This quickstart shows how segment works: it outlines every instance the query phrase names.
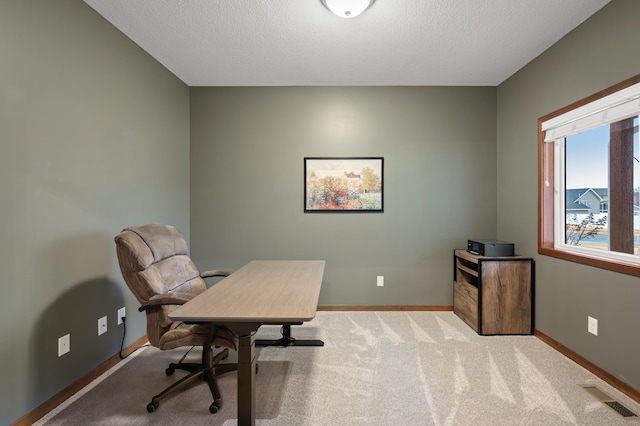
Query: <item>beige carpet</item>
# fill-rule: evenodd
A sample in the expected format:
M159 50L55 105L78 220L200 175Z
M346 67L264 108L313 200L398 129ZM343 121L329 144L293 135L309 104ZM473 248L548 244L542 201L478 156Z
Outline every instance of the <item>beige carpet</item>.
M594 384L640 415L639 405L533 336L478 336L451 312L318 312L316 319L292 330L295 338L324 340L325 347L258 348L259 371L256 382L256 416L258 425L537 425L640 425L639 421L625 419L581 388L579 384ZM201 384L163 402L155 413L147 413L145 408L151 397L183 373L168 377L163 372L169 362L181 358L183 350L164 352L148 348L66 407L51 414L40 423L48 425L236 425L236 373L228 373L218 380L226 403L216 415L207 412L211 401L208 388ZM262 327L257 338L279 338L279 327Z

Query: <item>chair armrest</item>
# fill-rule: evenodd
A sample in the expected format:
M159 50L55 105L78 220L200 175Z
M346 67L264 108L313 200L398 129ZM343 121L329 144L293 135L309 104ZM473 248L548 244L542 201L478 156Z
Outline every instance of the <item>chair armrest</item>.
M200 274L201 278L220 277L228 277L231 273L231 272L219 270L211 270L209 271L205 271Z
M167 293L165 294L152 296L147 303L139 307L138 310L142 312L154 306L171 305L182 305L195 297L197 295L187 293L174 292L176 293Z

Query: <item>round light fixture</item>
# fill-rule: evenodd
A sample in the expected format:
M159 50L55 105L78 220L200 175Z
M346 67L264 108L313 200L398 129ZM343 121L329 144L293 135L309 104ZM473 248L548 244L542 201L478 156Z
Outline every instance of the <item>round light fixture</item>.
M362 13L373 4L375 0L321 0L322 4L326 7L333 13L338 16L344 18L354 18Z

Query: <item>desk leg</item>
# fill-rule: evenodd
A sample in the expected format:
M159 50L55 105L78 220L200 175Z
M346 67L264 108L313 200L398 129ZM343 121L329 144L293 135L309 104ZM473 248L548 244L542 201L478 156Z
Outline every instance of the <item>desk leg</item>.
M238 392L237 396L238 402L238 426L255 426L255 371L256 367L255 342L254 335L239 338L237 379L238 383Z

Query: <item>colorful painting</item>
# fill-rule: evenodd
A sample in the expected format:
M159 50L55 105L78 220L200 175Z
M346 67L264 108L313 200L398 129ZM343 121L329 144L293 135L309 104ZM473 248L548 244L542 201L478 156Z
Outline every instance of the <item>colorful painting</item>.
M304 161L305 185L305 212L383 212L383 157L351 157L347 158L307 157Z

